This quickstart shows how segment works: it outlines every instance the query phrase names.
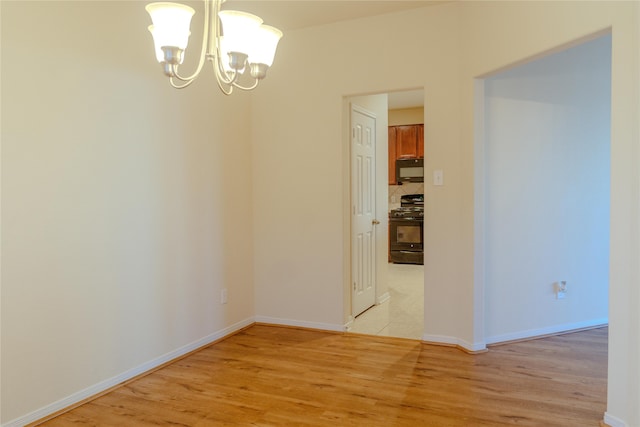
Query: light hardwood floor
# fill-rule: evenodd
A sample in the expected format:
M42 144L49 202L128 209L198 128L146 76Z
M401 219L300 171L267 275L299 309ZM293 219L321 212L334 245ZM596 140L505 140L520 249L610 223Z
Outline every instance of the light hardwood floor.
M605 328L492 347L486 354L470 355L456 349L423 344L417 341L255 325L223 341L202 350L47 422L43 426L257 426L503 426L598 426L606 408L607 332Z

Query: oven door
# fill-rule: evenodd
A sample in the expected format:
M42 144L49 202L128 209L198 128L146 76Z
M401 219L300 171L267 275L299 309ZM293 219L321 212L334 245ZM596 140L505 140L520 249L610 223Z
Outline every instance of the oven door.
M390 242L390 257L392 262L401 263L406 263L423 264L423 220L414 218L390 218L389 222Z

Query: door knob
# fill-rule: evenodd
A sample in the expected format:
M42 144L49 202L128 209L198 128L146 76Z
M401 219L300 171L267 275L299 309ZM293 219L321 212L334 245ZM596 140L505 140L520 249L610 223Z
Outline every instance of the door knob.
M377 225L380 224L380 221L379 221L375 219L373 219L372 222L373 225Z

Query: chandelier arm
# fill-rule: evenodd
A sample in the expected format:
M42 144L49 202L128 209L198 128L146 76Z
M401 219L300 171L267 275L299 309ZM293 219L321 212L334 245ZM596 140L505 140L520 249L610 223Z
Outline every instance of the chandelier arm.
M242 90L249 91L254 89L258 86L259 82L259 79L253 79L255 80L253 84L250 86L243 86L236 82L234 82L233 81L232 86L237 87L237 88Z
M175 67L174 77L181 81L186 82L186 84L180 87L176 86L172 83L172 87L181 88L188 86L200 73L205 63L209 46L209 27L211 11L210 10L210 3L214 0L203 0L205 4L205 13L203 29L203 35L199 63L195 72L191 76L185 77L178 75L178 66Z
M233 86L230 84L225 83L225 82L218 77L218 73L216 71L216 81L218 86L222 92L226 95L230 95L233 91Z
M233 89L232 87L237 80L240 74L238 71L234 70L232 76L230 76L219 66L220 64L217 56L216 58L212 59L212 66L217 83L220 89L227 95L231 94ZM225 90L224 86L228 86L230 88Z
M180 89L186 88L188 86L192 84L195 79L187 80L184 84L180 85L175 83L174 77L170 77L169 80L170 84L173 88ZM179 79L177 80L181 80L181 81L183 80Z
M209 24L210 30L209 37L207 41L207 53L215 58L219 58L218 46L221 35L219 13L221 9L221 5L224 0L203 0L207 2L211 2L213 9L209 18Z
M232 81L228 81L223 77L221 72L217 70L216 64L217 60L214 60L212 66L216 80L216 82L220 90L227 96L232 94L233 90L233 86L232 84L235 79L237 75L237 72L234 72L234 78Z
M224 86L219 79L216 79L216 81L220 90L226 95L228 96L232 94L233 90L233 86L229 85L227 85L227 87Z
M233 83L237 78L239 73L235 70L233 71L233 75L230 77L224 69L222 65L223 58L222 58L220 50L216 48L215 60L213 64L213 70L217 78L225 84L229 85Z
M221 5L223 1L214 0L214 13L212 17L211 27L213 31L210 40L209 52L212 62L212 67L217 80L218 85L223 92L227 95L231 94L233 89L230 87L227 91L223 86L230 86L237 80L239 76L239 72L237 70L233 70L233 74L230 76L224 68L222 64L223 59L220 43L222 35L220 21L218 15L221 9Z
M222 0L220 2L214 4L215 9L214 13L216 18L212 22L213 35L212 36L212 46L210 46L211 52L210 52L214 58L213 64L213 69L215 74L218 79L222 78L222 75L224 72L222 65L221 48L220 50L221 28L220 21L218 17L221 7ZM221 75L218 76L219 72Z
M232 85L238 78L240 74L235 69L230 77L227 72L222 69L213 62L213 71L216 76L217 80L226 85ZM218 63L219 65L219 60Z

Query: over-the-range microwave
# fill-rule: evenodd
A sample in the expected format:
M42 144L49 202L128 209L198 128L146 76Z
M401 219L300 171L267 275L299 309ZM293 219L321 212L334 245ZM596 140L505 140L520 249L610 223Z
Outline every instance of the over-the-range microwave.
M405 159L396 159L396 183L401 184L405 182L424 182L424 158L405 158Z

